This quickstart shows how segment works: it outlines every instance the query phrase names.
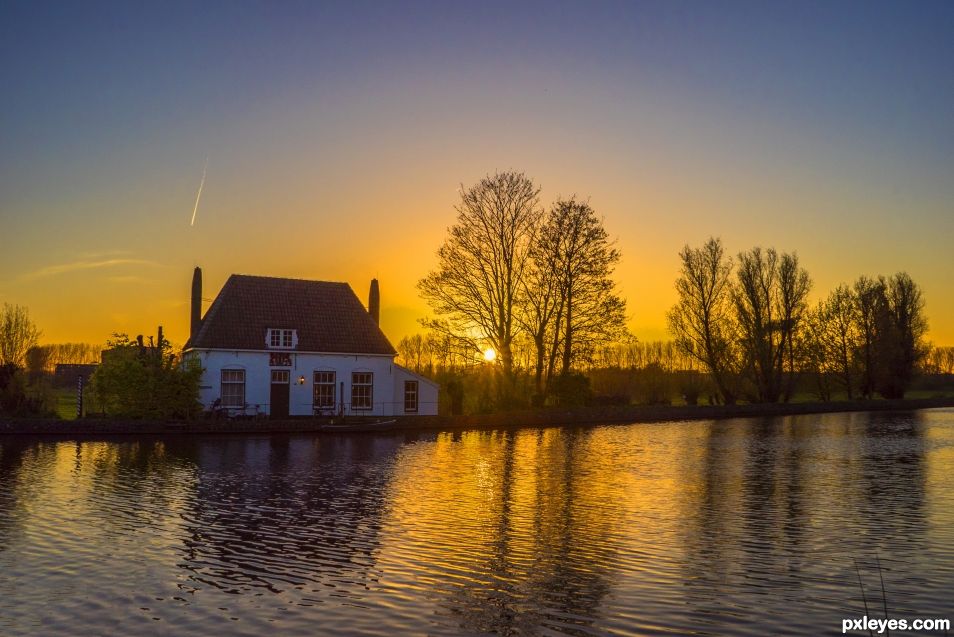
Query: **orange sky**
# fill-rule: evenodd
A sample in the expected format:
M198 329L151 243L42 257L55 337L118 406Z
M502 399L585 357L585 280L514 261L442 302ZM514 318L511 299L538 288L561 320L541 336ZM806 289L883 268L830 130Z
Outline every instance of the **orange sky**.
M541 186L544 204L571 194L590 200L624 255L617 274L635 335L646 340L665 338L665 312L673 302L679 248L719 235L731 254L758 245L797 252L814 280L813 300L857 276L908 271L924 289L932 341L954 345L954 213L952 94L946 23L923 14L907 32L895 30L896 16L839 14L786 20L756 9L685 12L608 5L595 12L572 7L552 15L516 8L505 26L489 8L461 17L411 8L388 15L384 7L327 10L320 20L256 10L201 14L184 24L168 15L141 17L135 7L118 10L106 22L91 16L7 16L17 27L0 60L0 79L13 89L0 107L0 140L9 151L0 156L0 301L28 306L46 341L104 342L112 332L151 333L159 323L175 343L186 340L191 268L204 268L206 297L211 299L231 272L348 281L363 300L372 276L381 280L383 328L393 342L417 330L416 319L428 314L414 286L435 264L434 254L453 220L458 189L498 170L523 170ZM194 228L189 223L205 158L209 169Z

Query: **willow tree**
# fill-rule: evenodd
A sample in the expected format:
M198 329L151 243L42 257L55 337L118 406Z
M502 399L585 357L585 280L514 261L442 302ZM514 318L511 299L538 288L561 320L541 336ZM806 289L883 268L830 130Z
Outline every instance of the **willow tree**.
M522 173L510 171L488 176L469 189L461 189L461 201L456 207L457 219L439 250L437 268L418 283L421 295L444 321L434 323L443 325L457 336L469 340L476 353L485 342L494 349L506 375L511 377L513 369L512 343L518 328L516 314L521 282L529 260L529 253L542 213L539 207L539 188Z
M675 284L678 299L667 315L670 330L674 337L676 345L688 356L700 362L710 374L723 401L727 404L733 404L737 398L734 381L736 358L731 311L731 284L732 258L726 255L720 239L710 238L702 248L692 248L686 245L680 253L681 267L680 275Z

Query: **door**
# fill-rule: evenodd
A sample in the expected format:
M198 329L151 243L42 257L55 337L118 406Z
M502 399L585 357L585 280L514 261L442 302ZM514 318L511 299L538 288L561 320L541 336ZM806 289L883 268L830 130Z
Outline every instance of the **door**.
M290 373L288 370L271 370L270 413L271 418L281 418L289 416Z

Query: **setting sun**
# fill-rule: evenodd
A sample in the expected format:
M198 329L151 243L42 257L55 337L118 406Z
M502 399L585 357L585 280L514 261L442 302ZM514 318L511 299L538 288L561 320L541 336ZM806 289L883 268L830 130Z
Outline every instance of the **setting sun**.
M497 356L496 352L493 348L489 348L484 351L483 356L485 361L490 362L494 362Z

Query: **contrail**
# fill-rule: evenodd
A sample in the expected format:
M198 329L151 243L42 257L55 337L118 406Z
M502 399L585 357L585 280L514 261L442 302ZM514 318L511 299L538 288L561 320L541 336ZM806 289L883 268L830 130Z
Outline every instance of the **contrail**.
M199 188L198 190L190 226L194 226L197 211L201 195L204 185L206 177L206 173L208 162L208 155L207 157L204 166Z

